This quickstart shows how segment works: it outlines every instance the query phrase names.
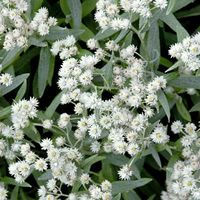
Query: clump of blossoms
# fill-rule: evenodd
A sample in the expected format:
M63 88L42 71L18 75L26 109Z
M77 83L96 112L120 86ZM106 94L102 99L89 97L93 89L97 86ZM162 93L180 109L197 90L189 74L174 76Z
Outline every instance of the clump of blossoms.
M126 29L130 28L131 22L131 15L134 14L138 14L143 17L147 18L151 17L153 8L158 8L162 10L162 9L166 8L167 4L167 0L148 0L150 1L142 0L122 0L118 1L110 0L99 0L96 5L97 9L95 16L95 20L98 22L100 27L104 30L108 28L111 28L115 30ZM122 11L129 15L128 16L123 14L122 15Z
M28 124L29 122L29 118L33 118L32 119L37 116L37 109L38 103L37 99L33 98L30 98L30 100L22 100L12 105L12 109L11 107L12 112L11 116L11 120L15 129L25 128Z
M1 85L10 86L12 84L13 80L12 74L11 76L9 73L1 73L0 76L0 83Z
M172 200L176 199L187 200L200 200L200 186L199 182L200 176L199 177L200 167L200 133L198 128L192 123L188 123L184 126L180 121L177 121L172 124L171 128L173 133L183 135L180 140L182 147L182 159L175 162L175 163L172 167L168 169L170 173L170 176L166 183L167 185L167 192L162 192L162 200Z
M166 87L166 81L163 76L156 76L152 78L145 68L145 61L137 57L136 48L133 44L125 48L121 48L118 44L111 40L106 43L103 49L95 39L90 39L87 43L88 47L95 52L90 55L85 55L77 59L78 52L75 47L75 40L71 35L64 40L58 41L54 43L51 50L55 55L59 54L60 58L64 60L59 71L59 79L58 84L63 93L61 99L62 104L74 103L74 111L78 119L74 135L77 141L83 145L88 146L88 142L83 142L89 140L91 151L95 153L102 152L120 154L128 153L132 158L143 150L148 147L151 142L158 144L165 144L169 139L167 132L167 128L159 123L151 134L146 134L146 129L150 124L148 120L154 115L155 109L159 107L157 92ZM103 74L103 68L100 69L94 66L101 62L106 62L106 60L111 60L103 67L110 67L112 72L112 83L108 83ZM120 179L129 179L132 173L125 164L119 172ZM104 90L114 90L112 98L104 101L102 95ZM102 77L104 84L100 86L95 84L95 77ZM62 52L68 52L70 48L76 49L76 51L69 54L63 54L67 56L63 58ZM59 123L60 128L64 127L61 122ZM136 111L141 108L141 112ZM69 123L69 116L67 120Z
M178 43L175 44L170 47L169 54L173 57L182 62L184 66L183 67L183 71L188 72L193 72L197 71L200 67L200 61L199 57L200 53L200 33L198 33L194 35L195 36L185 38L182 42Z
M0 199L3 200L7 200L7 194L8 192L5 188L3 184L0 184Z
M93 199L112 200L112 186L110 182L106 180L99 184L92 180L92 172L86 169L82 165L83 159L88 158L82 152L82 150L77 143L72 142L68 134L68 126L70 122L70 116L66 113L61 114L57 122L58 126L57 127L53 120L44 119L42 124L36 123L34 121L37 116L37 111L38 101L31 97L29 101L24 99L14 104L11 109L11 125L6 125L6 123L0 122L0 157L5 157L9 162L9 172L14 178L16 182L23 183L33 171L37 171L41 173L48 173L48 179L45 185L41 186L38 192L39 200L50 199L63 198L72 199L76 198L83 199ZM29 125L41 126L48 130L55 127L65 135L61 136L58 136L52 140L48 138L44 139L39 143L41 148L42 156L36 150L32 143L30 143L24 138L26 134L27 128ZM67 186L72 187L77 183L83 187L80 194L76 193L62 192L62 188ZM6 199L7 193L2 186L0 189L0 194L2 191L2 199Z
M54 26L58 23L56 19L52 17L48 17L48 10L45 8L40 8L33 19L28 19L30 18L28 14L30 8L28 2L25 0L4 0L0 2L0 35L3 34L5 35L4 43L3 44L3 48L8 51L12 49L17 46L20 47L27 47L28 45L28 40L30 36L35 35L44 36L48 34L49 32L50 27Z

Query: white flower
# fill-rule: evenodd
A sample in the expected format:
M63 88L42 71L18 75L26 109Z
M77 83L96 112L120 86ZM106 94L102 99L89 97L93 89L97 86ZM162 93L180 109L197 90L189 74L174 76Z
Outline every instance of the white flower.
M40 186L40 187L38 191L38 195L41 197L45 197L47 191L45 187L44 186Z
M87 42L88 49L89 48L92 50L97 49L99 45L98 46L98 41L95 39L89 39Z
M47 119L43 121L43 127L46 129L51 129L51 128L53 124L53 120L51 120Z
M9 86L13 83L13 79L11 75L7 73L3 73L5 74L1 74L0 77L0 84L7 86Z
M81 183L84 185L89 184L89 183L91 179L89 175L90 174L83 173L80 178Z
M101 199L102 193L101 189L98 187L94 185L93 185L89 187L89 192L92 198L96 200L99 199Z
M181 132L183 130L183 126L181 122L180 121L176 121L172 123L171 128L172 132L176 134Z
M53 191L55 189L56 185L56 180L55 179L52 179L48 180L47 184L47 188L51 191Z
M56 141L56 145L60 147L61 146L63 146L66 142L65 138L60 136L61 137L57 137L55 143Z
M96 141L92 142L92 143L90 147L92 152L97 153L100 151L101 144L97 141Z
M195 135L196 128L195 124L191 123L187 123L185 127L186 134L187 133L190 135Z
M22 155L24 156L30 152L30 145L27 143L23 145L21 145L21 149L20 150Z
M199 200L200 198L200 189L198 188L199 189L194 189L192 192L192 196L195 200Z
M30 98L30 100L22 100L17 103L13 104L11 110L12 111L11 118L13 125L16 128L14 129L18 129L23 128L27 126L29 122L29 118L31 118L31 119L37 116L37 111L38 101L34 98Z
M125 180L129 180L130 178L133 174L133 172L127 164L125 165L122 166L122 167L118 172L120 179Z
M39 171L43 171L47 170L47 164L45 160L41 158L40 158L37 160L36 161L34 165L35 169Z
M9 165L9 173L14 176L16 181L18 182L22 182L26 179L30 172L30 168L31 169L29 164L27 162L23 161L19 161L15 163Z
M58 122L58 126L61 128L67 128L65 127L69 124L70 120L70 116L66 113L62 113L64 114L61 114L59 119Z
M7 200L7 195L8 191L1 185L0 186L0 200Z
M150 138L154 141L152 142L159 143L167 143L169 139L169 137L166 132L167 132L167 128L162 125L159 124L154 130L152 134L151 133Z
M130 143L129 145L128 143L127 152L132 156L133 156L137 154L140 150L139 146L137 145L139 144L134 143Z
M53 147L51 139L50 139L46 138L48 139L43 139L41 143L40 142L40 146L41 146L43 150L47 150L52 148Z
M112 189L112 184L108 181L106 180L101 183L101 188L103 192L110 192Z
M38 33L42 36L44 36L48 34L49 32L49 25L44 23L41 23L38 27Z
M167 7L167 0L154 0L154 3L155 7L162 9L161 10Z

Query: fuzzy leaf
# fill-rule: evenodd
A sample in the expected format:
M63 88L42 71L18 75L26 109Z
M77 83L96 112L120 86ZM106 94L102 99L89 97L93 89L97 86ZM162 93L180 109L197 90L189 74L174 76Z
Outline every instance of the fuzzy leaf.
M52 61L52 57L50 52L49 47L43 47L45 48L41 48L40 55L38 70L38 91L39 97L43 97L42 96L44 93L47 83L49 73Z
M181 116L182 117L184 117L182 118L188 121L191 121L191 117L190 114L186 108L181 98L180 100L176 101L176 107L178 111Z
M143 186L147 184L151 181L153 180L149 178L141 178L141 179L134 181L116 181L112 183L112 194L114 195L120 193L126 192L139 187Z
M181 76L177 78L168 82L168 85L179 88L189 88L200 89L200 76Z
M21 100L24 96L26 92L27 86L27 81L26 79L20 88L15 98L16 102L17 101Z
M158 93L158 99L166 114L168 119L169 122L170 120L170 109L168 101L163 91L161 89Z
M1 177L0 179L4 184L13 185L21 187L31 187L31 185L30 184L26 182L20 183L16 182L15 179L8 177Z
M80 28L81 24L82 16L82 8L81 1L79 0L67 0L68 5L69 9L71 12L72 17L73 21L73 27L76 29Z

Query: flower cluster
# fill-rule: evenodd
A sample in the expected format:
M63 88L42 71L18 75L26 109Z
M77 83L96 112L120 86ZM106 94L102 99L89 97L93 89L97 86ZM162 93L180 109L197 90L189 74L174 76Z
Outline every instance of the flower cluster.
M175 134L180 133L184 135L181 138L182 149L182 153L183 159L176 161L174 165L169 170L170 176L166 183L167 183L167 192L162 192L162 200L172 200L176 199L189 200L187 199L199 200L200 198L199 174L200 166L200 136L199 129L192 123L188 123L184 126L180 121L177 121L172 124L172 130Z
M0 199L3 200L7 200L7 194L8 192L3 185L4 184L0 184Z
M64 91L64 95L63 93L61 100L61 103L64 104L68 103L72 101L77 101L79 97L80 93L80 89L79 88L80 86L85 87L91 84L92 83L94 67L99 61L99 57L95 55L83 56L79 60L73 57L77 55L78 54L77 49L75 45L76 39L72 36L68 36L66 39L55 42L52 46L51 52L55 55L59 54L60 58L64 60L61 67L59 71L59 77L60 77L58 81L59 88Z
M37 99L33 98L30 98L30 100L22 100L12 105L11 111L12 109L11 119L14 128L17 129L23 128L27 126L29 122L29 118L33 119L33 118L37 116L37 109L38 103Z
M177 59L183 63L185 68L184 71L189 72L193 72L199 69L200 63L199 54L200 56L200 33L198 33L194 35L195 36L185 38L182 42L178 43L175 44L170 47L169 54L173 57Z
M49 32L49 28L56 25L57 21L55 18L51 17L48 18L48 9L44 8L39 9L32 21L31 20L28 13L30 8L28 2L25 0L3 0L0 4L0 10L1 8L0 17L0 34L5 34L5 39L3 44L3 48L7 50L7 51L12 49L16 46L20 47L24 47L28 46L28 41L29 37L36 33L37 33L41 36L47 35Z
M92 185L88 186L87 192L81 194L71 193L68 195L63 194L60 190L60 188L56 185L56 181L54 179L50 179L47 183L47 185L45 186L41 186L38 192L40 198L38 199L42 200L46 200L46 199L50 200L54 200L55 198L55 194L59 194L58 197L60 196L67 197L68 200L76 200L74 199L83 200L90 200L88 199L94 200L92 199L99 200L111 200L112 198L112 193L111 195L112 190L112 186L110 182L106 180L102 182L100 186L94 185L96 184L91 184ZM85 175L84 180L86 177L87 183L81 183L85 186L83 187L86 187L86 184L89 184L89 182L90 178L85 174L84 177ZM83 175L80 177L83 178Z
M167 0L148 0L150 1L142 0L120 0L118 4L117 1L111 0L99 0L96 5L97 9L97 11L95 15L95 19L99 24L100 28L104 30L108 28L111 28L115 30L126 29L130 27L131 23L131 19L132 13L138 14L143 17L148 18L152 15L151 11L153 7L157 8L162 9L166 8L167 4ZM128 14L128 16L120 13L123 11Z
M53 17L49 17L49 14L47 8L40 8L36 14L35 15L33 19L30 23L29 26L31 30L32 28L32 30L37 32L40 36L44 36L50 33L49 32L50 27L55 26L57 23L57 19Z
M8 73L3 73L1 74L0 75L0 84L7 86L10 86L11 85L13 81L13 77Z
M149 125L148 119L154 115L155 109L159 106L158 101L157 92L166 87L166 81L163 76L153 78L149 77L148 73L145 69L145 62L137 57L137 48L133 45L121 49L118 44L111 40L106 43L103 50L95 39L91 39L86 43L90 49L95 51L94 54L81 56L80 60L70 57L72 55L63 52L68 52L70 48L75 48L75 40L71 35L64 40L58 41L54 43L51 50L55 55L58 54L64 60L59 71L60 78L58 82L59 86L64 92L61 98L61 104L74 103L74 111L78 118L80 118L77 122L77 127L74 133L77 142L81 142L83 146L88 146L88 142L84 144L88 137L90 138L90 150L95 153L103 151L107 153L113 152L119 154L125 154L126 152L131 156L135 156L144 149L152 142L165 144L170 139L167 135L167 129L163 125L159 124L151 134L146 134L146 130ZM118 88L111 99L103 100L102 93L98 93L97 89L102 87L95 84L95 77L103 77L103 68L110 67L113 74L113 80L110 87L108 81L103 79L105 87ZM127 179L131 176L131 171L126 170L124 166L119 173L120 178ZM95 65L101 62L105 62L106 59L111 59L107 65L100 69L96 68ZM69 116L61 123L59 119L58 127L65 128L69 122ZM143 111L138 113L139 108ZM62 54L68 57L63 58Z

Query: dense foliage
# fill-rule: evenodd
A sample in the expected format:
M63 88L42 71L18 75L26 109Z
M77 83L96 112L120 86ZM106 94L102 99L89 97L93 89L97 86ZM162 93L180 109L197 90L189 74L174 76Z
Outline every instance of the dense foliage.
M200 108L199 92L200 86L200 38L199 27L200 2L193 0L42 0L0 0L0 147L0 200L31 200L35 199L46 200L64 199L69 200L141 200L145 199L152 200L156 199L169 200L200 200L200 130L198 125Z

